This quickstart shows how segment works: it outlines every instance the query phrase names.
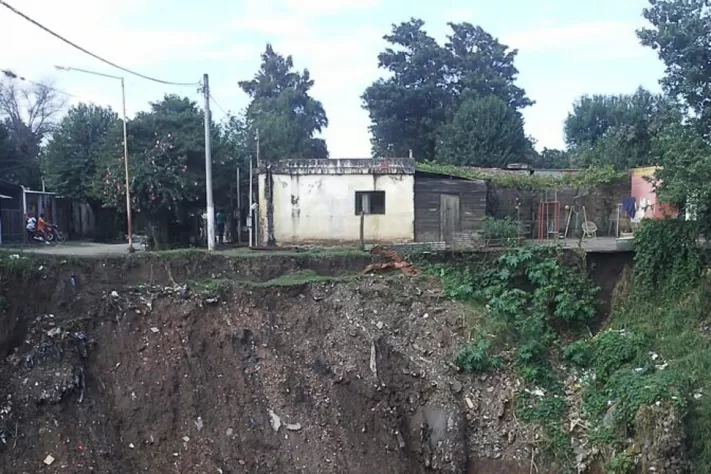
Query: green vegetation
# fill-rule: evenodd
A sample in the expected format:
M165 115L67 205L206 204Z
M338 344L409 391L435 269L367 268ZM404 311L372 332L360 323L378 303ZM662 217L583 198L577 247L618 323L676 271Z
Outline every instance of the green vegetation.
M497 351L514 349L508 361L524 383L524 389L517 396L517 410L521 419L542 424L545 433L544 448L552 460L573 462L569 437L564 435L561 425L567 412L562 384L553 362L560 350L560 340L563 335L578 334L595 321L597 289L588 280L583 267L569 269L563 262L565 255L560 249L553 247L522 247L511 249L490 264L474 268L454 268L443 265L433 266L430 271L440 277L445 295L485 309L485 314L474 331L473 338L457 352L455 363L466 372L485 372L500 367L505 360Z
M330 281L338 281L350 278L346 275L330 276L321 275L312 270L305 270L291 274L283 275L276 278L263 282L246 282L241 284L250 286L263 287L296 286L311 283L316 283Z
M612 167L588 168L575 173L558 176L547 176L536 174L531 175L525 172L515 171L505 172L501 171L491 172L484 170L443 164L432 162L417 163L417 170L426 173L439 174L473 180L486 180L499 187L533 191L549 189L578 188L586 188L610 184L626 177L628 173L615 171Z
M503 246L508 247L518 244L520 233L520 223L508 217L502 219L498 219L486 216L482 223L482 233L487 246Z
M584 262L574 263L572 252L565 253L555 248L511 248L493 261L459 267L435 264L428 269L441 280L444 295L473 306L480 317L472 321L471 336L455 355L455 364L468 373L490 372L507 366L524 384L516 395L517 418L523 421L539 424L544 430L543 451L563 469L573 470L575 464L567 422L571 401L577 399L589 449L598 450L608 473L623 474L634 472L638 449L651 449L636 444L646 428L641 417L649 407L659 406L683 420L692 473L711 473L711 403L711 346L708 333L708 312L711 307L711 279L703 273L704 254L697 242L698 225L672 219L647 222L639 229L634 272L625 272L627 280L620 282L610 317L596 335L589 335L596 318L597 290L587 277Z
M226 250L221 250L217 252L209 252L205 249L199 248L195 248L177 249L145 252L133 258L153 257L157 259L166 261L179 258L185 258L187 259L211 256L235 258L278 258L288 257L300 259L315 258L331 258L366 257L370 255L368 252L355 248L348 247L326 248L317 248L300 250L286 249L283 250L277 249L267 251L257 250L253 250L246 247L242 247Z

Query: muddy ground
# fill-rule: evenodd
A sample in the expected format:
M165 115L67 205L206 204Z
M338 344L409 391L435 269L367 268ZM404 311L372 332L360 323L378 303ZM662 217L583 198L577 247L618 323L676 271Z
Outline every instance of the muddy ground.
M195 255L165 260L153 258L74 260L32 260L28 266L18 262L0 272L0 351L0 472L5 473L355 473L529 473L536 429L518 423L512 411L514 380L504 374L475 377L461 375L449 361L465 337L466 308L443 299L434 280L397 274L353 277L371 260L365 256L312 257L214 258Z

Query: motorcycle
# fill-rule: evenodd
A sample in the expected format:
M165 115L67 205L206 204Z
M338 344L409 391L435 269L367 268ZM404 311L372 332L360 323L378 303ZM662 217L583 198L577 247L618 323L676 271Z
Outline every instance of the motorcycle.
M59 231L58 225L54 224L48 224L47 229L45 233L45 238L47 242L63 243L66 239L64 235Z

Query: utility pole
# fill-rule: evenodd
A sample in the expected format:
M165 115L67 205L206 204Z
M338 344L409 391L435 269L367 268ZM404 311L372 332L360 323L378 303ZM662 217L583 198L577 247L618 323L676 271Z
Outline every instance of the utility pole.
M205 149L206 196L207 212L207 244L208 250L213 251L215 248L215 232L213 192L212 181L211 139L210 95L209 90L209 81L208 74L203 74L203 86L202 91L204 95Z
M125 84L123 76L115 76L97 72L79 68L61 66L55 65L56 70L67 71L73 71L112 79L119 80L121 84L122 98L123 139L124 165L125 176L126 198L127 226L128 252L133 254L134 250L132 238L133 234L132 225L132 218L128 159L127 127L126 106ZM44 189L44 180L43 187Z
M240 176L240 168L238 163L237 168L237 173L236 177L237 181L237 231L237 243L241 243L242 218L241 211L241 199Z
M133 235L130 187L128 161L127 125L125 90L125 83L124 78L121 78L122 100L123 135L124 147L124 157L126 196L127 227L128 245L128 252L133 254L134 250L132 237Z

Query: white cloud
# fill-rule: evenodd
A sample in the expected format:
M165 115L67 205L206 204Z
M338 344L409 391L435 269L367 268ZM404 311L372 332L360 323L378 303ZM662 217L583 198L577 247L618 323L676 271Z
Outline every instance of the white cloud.
M635 33L638 24L630 22L607 21L603 22L578 23L559 26L547 26L510 34L503 35L501 39L503 43L518 49L523 53L562 51L568 51L575 50L577 55L581 49L609 50L611 52L642 50Z
M379 4L379 0L284 0L285 6L291 10L310 15L330 15L342 13L353 10L360 10L373 8Z

